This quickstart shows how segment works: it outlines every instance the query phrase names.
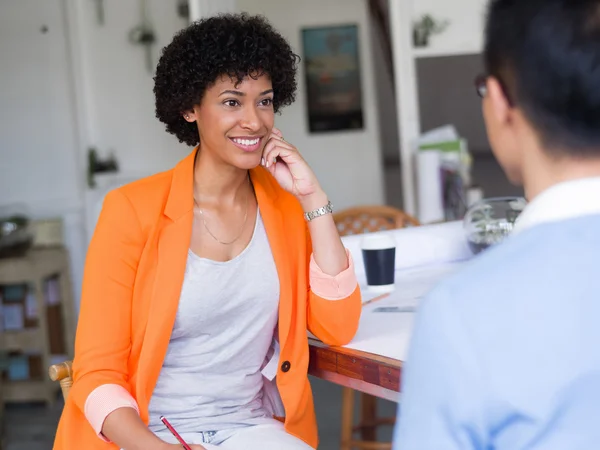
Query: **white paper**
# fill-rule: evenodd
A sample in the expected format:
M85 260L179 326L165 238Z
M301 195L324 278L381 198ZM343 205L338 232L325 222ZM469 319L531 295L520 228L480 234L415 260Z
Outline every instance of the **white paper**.
M434 150L422 150L417 153L416 161L417 171L417 185L418 217L419 221L424 224L443 221L445 219L443 193L442 178L442 155L440 151Z
M397 272L396 289L389 296L364 306L357 334L351 343L345 346L349 348L403 361L405 362L411 335L414 317L422 298L438 283L448 276L461 268L465 263L456 263L442 264L428 268L412 269ZM381 308L398 308L409 312L376 312Z
M446 125L441 127L428 131L424 133L419 137L418 142L419 145L435 144L441 142L454 141L460 138L457 129L452 125Z
M442 264L470 259L473 255L468 246L461 221L438 224L407 228L380 232L371 234L381 234L385 233L391 236L396 242L396 250L395 267L398 272L407 269L419 270ZM356 275L361 286L366 285L365 269L362 255L361 244L364 235L352 235L342 237L342 241L353 257Z

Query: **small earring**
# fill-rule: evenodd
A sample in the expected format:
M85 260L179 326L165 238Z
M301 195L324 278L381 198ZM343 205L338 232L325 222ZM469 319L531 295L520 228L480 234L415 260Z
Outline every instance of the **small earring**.
M185 114L184 116L187 121L189 118L189 114Z

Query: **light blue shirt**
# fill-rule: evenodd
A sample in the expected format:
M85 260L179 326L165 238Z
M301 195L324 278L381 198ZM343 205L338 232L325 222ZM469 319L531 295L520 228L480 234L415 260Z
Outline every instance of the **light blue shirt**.
M535 199L524 211L515 234L502 244L478 256L463 270L438 286L423 301L418 312L407 362L404 366L402 392L393 449L402 450L542 450L583 450L600 449L600 177L555 186Z

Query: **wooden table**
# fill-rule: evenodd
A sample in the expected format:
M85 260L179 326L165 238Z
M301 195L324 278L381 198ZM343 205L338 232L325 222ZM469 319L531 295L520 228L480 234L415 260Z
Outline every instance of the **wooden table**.
M402 362L398 360L342 347L330 347L313 338L309 338L310 359L309 364L309 374L321 379L387 400L398 402L401 382L401 372Z

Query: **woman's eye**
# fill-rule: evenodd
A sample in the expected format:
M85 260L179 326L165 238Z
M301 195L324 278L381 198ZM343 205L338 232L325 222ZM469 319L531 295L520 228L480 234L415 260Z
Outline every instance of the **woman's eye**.
M261 105L264 106L271 106L273 103L273 99L269 98L268 99L264 99L261 101Z
M224 103L224 105L231 107L234 107L239 105L239 102L236 100L226 100Z

